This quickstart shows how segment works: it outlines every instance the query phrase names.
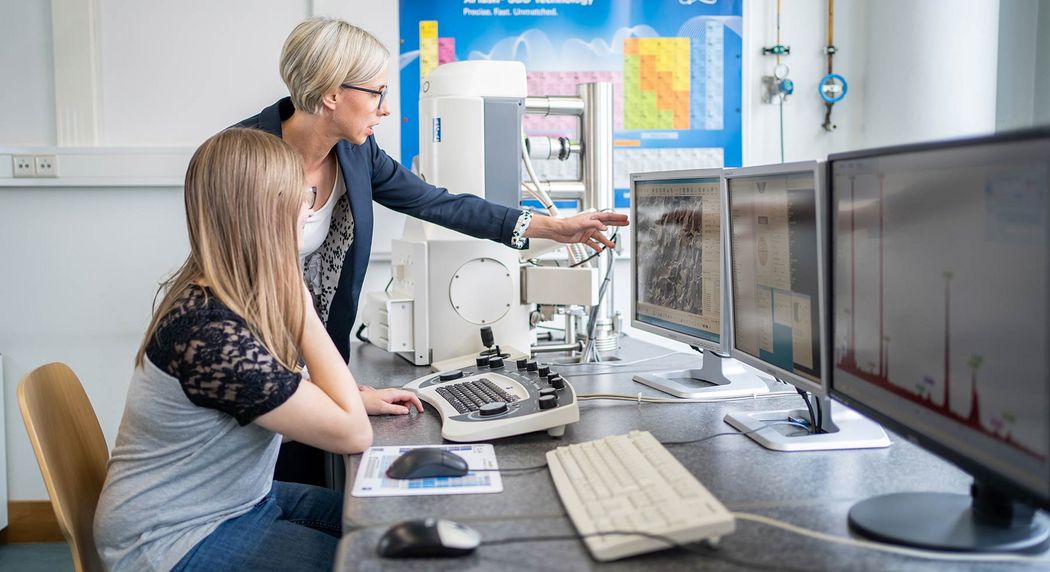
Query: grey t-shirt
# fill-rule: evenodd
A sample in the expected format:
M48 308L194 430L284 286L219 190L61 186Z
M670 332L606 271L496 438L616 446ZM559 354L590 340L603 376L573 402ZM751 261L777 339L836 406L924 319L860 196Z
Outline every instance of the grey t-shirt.
M269 493L281 436L251 422L284 402L297 390L301 375L285 369L254 336L243 320L202 288L192 286L159 325L147 348L143 366L134 371L120 428L95 516L94 529L97 548L106 567L111 570L168 570L223 522L248 512Z

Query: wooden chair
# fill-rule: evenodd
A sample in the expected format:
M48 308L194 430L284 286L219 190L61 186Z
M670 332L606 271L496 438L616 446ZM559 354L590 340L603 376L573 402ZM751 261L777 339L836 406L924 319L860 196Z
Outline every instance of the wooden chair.
M109 455L107 445L96 415L78 378L69 367L61 363L51 363L33 370L22 379L17 390L19 407L60 527L70 547L77 572L104 571L96 547L93 534L93 520L105 477Z

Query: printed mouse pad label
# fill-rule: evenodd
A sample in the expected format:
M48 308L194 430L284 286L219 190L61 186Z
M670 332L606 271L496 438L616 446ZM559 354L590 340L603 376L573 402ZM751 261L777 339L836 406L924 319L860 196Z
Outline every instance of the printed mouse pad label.
M502 479L498 467L493 444L456 444L452 445L387 446L375 446L368 449L362 456L358 465L351 496L356 497L405 496L496 493L503 492ZM431 477L412 479L390 479L385 472L396 459L410 450L424 447L440 448L458 455L467 461L470 472L460 477Z

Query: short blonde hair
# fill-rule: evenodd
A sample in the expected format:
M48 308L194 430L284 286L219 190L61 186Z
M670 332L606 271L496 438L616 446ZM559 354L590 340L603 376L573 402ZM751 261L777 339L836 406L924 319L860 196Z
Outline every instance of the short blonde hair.
M273 356L287 369L297 371L306 309L298 257L298 236L297 217L306 194L306 181L300 156L288 143L275 136L258 130L231 128L211 137L200 146L191 158L185 179L184 198L190 247L190 254L179 270L162 285L163 299L157 307L136 358L136 365L142 365L146 349L164 317L168 315L193 284L204 284L225 306L245 320L249 328Z
M373 79L387 67L391 53L372 34L345 21L333 18L315 17L298 24L289 35L282 49L280 68L281 76L288 89L296 110L314 114L321 112L323 95L334 90L341 84L361 84Z

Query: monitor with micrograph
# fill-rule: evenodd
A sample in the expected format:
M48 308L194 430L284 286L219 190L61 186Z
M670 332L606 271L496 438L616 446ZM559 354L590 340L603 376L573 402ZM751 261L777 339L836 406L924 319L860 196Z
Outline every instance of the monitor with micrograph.
M723 169L699 169L631 174L632 283L631 326L686 344L703 353L702 367L640 374L634 380L679 397L733 397L768 392L766 384L755 376L746 373L728 377L723 373L722 360L728 357L725 344L723 249L723 231L720 195Z

